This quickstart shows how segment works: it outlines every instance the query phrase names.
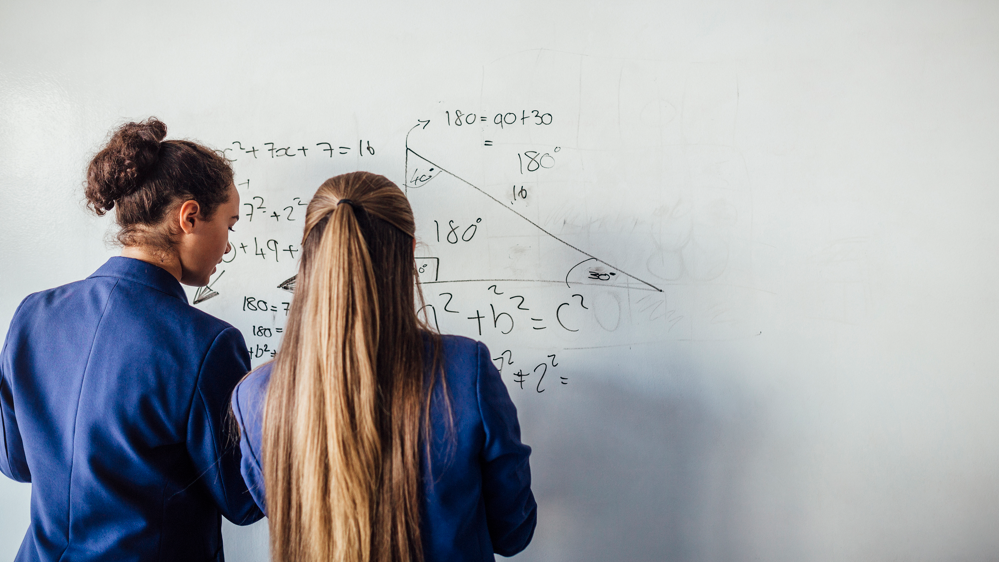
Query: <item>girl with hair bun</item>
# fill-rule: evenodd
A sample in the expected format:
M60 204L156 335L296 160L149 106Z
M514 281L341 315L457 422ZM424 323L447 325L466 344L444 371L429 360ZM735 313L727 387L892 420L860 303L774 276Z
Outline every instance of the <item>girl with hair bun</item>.
M415 221L404 193L385 177L357 171L326 180L307 207L299 272L283 340L275 359L245 377L232 397L233 412L241 428L242 472L257 503L268 514L272 562L410 562L494 560L494 552L508 557L526 548L536 526L536 504L530 487L529 448L521 442L516 410L484 344L466 338L436 335L416 315L418 289L415 258Z
M31 523L15 560L223 560L220 518L247 525L262 517L240 476L235 437L227 432L228 399L236 383L249 369L249 355L241 334L230 325L190 306L181 284L204 286L229 247L228 232L238 219L239 200L229 162L211 150L191 141L165 140L166 126L155 118L121 126L88 165L86 185L87 204L100 216L114 209L123 251L86 279L27 296L16 311L0 356L0 410L4 426L0 471L19 482L31 482Z

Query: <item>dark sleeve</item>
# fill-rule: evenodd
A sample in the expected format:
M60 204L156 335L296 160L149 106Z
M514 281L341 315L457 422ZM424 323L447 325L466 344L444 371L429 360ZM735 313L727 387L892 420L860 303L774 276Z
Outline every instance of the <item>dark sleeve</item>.
M537 505L530 487L531 481L529 462L530 448L521 442L519 425L516 409L498 372L491 360L486 346L478 342L477 355L478 369L477 394L485 435L481 456L482 470L482 483L488 528L495 552L504 556L511 556L523 550L531 542L537 521Z
M229 429L229 399L237 383L249 370L249 355L244 341L239 331L231 326L217 336L203 361L188 420L187 449L202 482L223 516L237 525L248 525L258 520L263 516L250 495L240 474L240 456L235 434Z
M11 382L12 374L12 363L8 347L8 343L21 307L19 306L7 334L3 347L0 351L0 423L3 435L3 454L0 458L0 472L18 482L31 482L31 476L27 463L24 449L15 413Z
M253 429L257 430L262 422L262 413L260 409L260 396L254 405L254 397L246 395L253 394L242 389L242 385L237 385L232 398L232 404L233 412L240 430L240 447L241 457L240 472L247 486L257 505L266 516L265 490L262 472L262 460L258 451L254 449L250 434L250 424L255 424Z

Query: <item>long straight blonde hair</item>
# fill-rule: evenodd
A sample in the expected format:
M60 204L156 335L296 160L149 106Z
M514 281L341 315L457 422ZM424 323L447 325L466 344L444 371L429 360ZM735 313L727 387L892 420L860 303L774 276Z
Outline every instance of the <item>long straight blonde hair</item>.
M272 561L279 562L327 562L332 561L423 562L420 522L420 440L429 445L430 402L437 375L439 337L417 318L416 303L419 293L413 247L415 220L404 192L385 177L357 171L324 181L307 208L299 271L284 338L273 364L263 415L263 464ZM425 358L427 341L431 354Z

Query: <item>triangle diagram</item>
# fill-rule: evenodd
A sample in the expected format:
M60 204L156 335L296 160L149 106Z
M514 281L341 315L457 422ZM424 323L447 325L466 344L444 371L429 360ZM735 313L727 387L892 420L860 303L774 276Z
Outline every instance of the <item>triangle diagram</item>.
M437 256L421 255L418 247L417 263L422 284L477 282L521 281L551 284L560 283L572 288L582 285L660 292L661 288L612 264L613 260L591 254L547 230L522 212L527 207L517 202L516 187L504 196L477 186L406 146L406 192L413 206L422 209L416 212L417 231L424 242L432 243ZM448 203L448 209L439 211L442 200ZM432 213L420 212L424 209L432 209Z
M416 260L421 284L522 281L549 284L563 284L567 287L593 286L655 292L663 292L658 286L618 268L611 261L592 254L558 237L522 213L515 205L516 201L506 201L466 180L409 148L407 143L405 160L406 170L405 191L415 206L418 199L431 198L437 201L447 201L453 205L448 215L429 216L417 211L417 231L423 241L434 242L441 255L420 255L419 247ZM294 293L296 276L279 283L278 288ZM439 208L438 204L426 208Z

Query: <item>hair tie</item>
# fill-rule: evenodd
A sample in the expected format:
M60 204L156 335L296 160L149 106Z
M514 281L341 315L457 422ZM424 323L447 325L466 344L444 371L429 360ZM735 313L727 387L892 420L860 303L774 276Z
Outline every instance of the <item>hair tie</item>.
M356 203L349 199L340 199L337 203L337 207L341 204L347 204L349 205L356 211L360 210L360 205Z

